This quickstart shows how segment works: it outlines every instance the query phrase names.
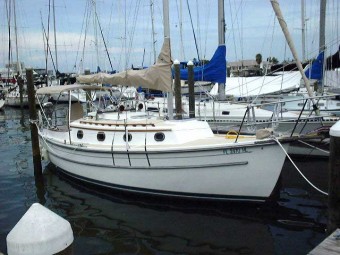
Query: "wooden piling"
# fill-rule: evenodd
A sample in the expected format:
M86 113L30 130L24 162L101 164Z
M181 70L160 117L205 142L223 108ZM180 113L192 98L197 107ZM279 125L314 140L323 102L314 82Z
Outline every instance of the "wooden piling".
M86 113L89 113L90 112L91 104L91 91L86 91ZM89 75L91 74L90 69L85 69L84 72L85 75Z
M336 124L331 127L330 132L330 144L329 167L329 190L328 195L329 193L328 200L328 222L327 233L330 234L336 229L340 227L340 156L339 158L340 152L340 120Z
M189 118L195 118L195 100L194 83L194 74L193 63L194 62L190 61L187 63L188 69L188 81L189 99Z
M19 76L19 72L17 78L17 83L19 87L20 104L20 108L23 109L23 89L24 81L20 75Z
M175 79L175 85L174 89L175 93L175 99L176 117L178 119L182 119L182 107L181 90L180 71L180 62L177 60L174 61Z
M33 160L34 170L34 175L37 176L43 175L42 174L41 157L40 152L39 141L37 124L36 126L35 122L37 121L37 117L35 96L35 92L33 78L33 69L31 68L26 68L27 87L28 99L29 106L30 126L31 131L32 149Z

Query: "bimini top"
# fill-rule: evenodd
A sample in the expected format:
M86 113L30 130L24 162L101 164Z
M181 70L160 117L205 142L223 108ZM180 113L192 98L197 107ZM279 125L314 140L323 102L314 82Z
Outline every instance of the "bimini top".
M63 92L72 91L80 89L85 90L103 90L107 89L107 88L95 85L90 85L76 84L72 84L70 85L62 85L45 87L39 88L36 92L36 94L42 95L51 94L59 94Z

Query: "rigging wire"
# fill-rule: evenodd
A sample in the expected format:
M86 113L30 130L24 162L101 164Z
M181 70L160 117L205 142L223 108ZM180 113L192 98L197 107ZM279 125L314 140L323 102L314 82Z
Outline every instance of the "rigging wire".
M6 5L7 16L8 28L8 63L10 64L11 62L11 53L12 49L11 44L11 0L7 0L5 1ZM7 73L7 77L9 78L10 72L10 66L9 64L8 66ZM8 79L6 79L6 85L10 84L9 83L9 79Z
M238 59L237 49L236 44L235 32L234 27L234 23L237 18L239 10L240 10L240 7L238 7L237 11L236 9L236 14L234 18L233 17L233 12L231 6L231 0L229 0L229 7L231 18L232 23L231 21L232 32L233 36L232 35L233 41L235 54L235 58ZM243 86L237 86L239 87L239 92L241 96L242 93L241 88L242 90ZM228 40L229 36L227 39ZM240 83L239 85L241 85Z
M201 37L201 30L199 20L200 22L199 10L198 5L199 7L198 0L196 0L196 13L197 17L196 20L197 24L197 28L195 29L197 29L198 43L199 52L202 53Z
M109 59L110 67L111 65L111 69L113 72L113 68L112 64L108 50L104 36L99 20L97 13L98 12L95 12L95 16L96 16L99 28L101 33L102 39L104 44L108 59Z
M50 21L50 15L51 9L50 11L51 4L51 0L49 0L48 9L48 15L47 32L47 36L45 33L47 47L46 48L45 63L46 79L46 85L48 85L48 61L49 45L49 37Z
M46 41L46 54L47 52L46 60L48 57L48 52L51 58L52 64L55 72L57 71L56 66L54 62L53 56L51 50L50 45L48 43L48 34L47 36L46 32L42 19L42 14L41 17L41 21L42 25L43 35ZM47 68L46 71L47 73Z
M78 59L78 55L80 47L83 31L84 32L85 34L84 30L87 28L84 28L84 25L86 21L86 15L88 7L86 6L88 6L88 2L86 2L83 18L81 29L80 38L79 36L77 51L76 50L76 55L75 62L73 67L73 71L76 71ZM80 61L81 62L83 58L83 56ZM85 47L84 45L83 49ZM78 70L79 72L81 71L79 70ZM86 34L85 35L86 37ZM84 41L85 43L85 40Z
M134 41L134 34L135 32L137 19L141 1L139 0L138 0L135 6L133 15L132 28L130 35L130 37L128 51L126 58L126 66L128 62L129 62L131 54L133 41Z
M194 38L196 50L198 59L199 62L200 60L200 58L198 48L196 37L196 35L194 29L192 17L189 4L189 1L187 0L186 3L187 1L187 6L188 10L191 23L192 30Z
M205 33L204 46L203 57L205 58L207 50L207 45L209 26L210 28L209 24L210 18L210 9L209 7L207 11L206 9L205 15L206 13L205 18L206 18L205 23L206 27L205 28ZM209 6L208 2L210 1L207 0L206 2L206 6Z
M177 0L176 1L176 6L178 17L179 22L180 40L179 55L181 60L185 60L186 59L185 55L183 39L182 18L182 0L179 0L180 1L180 5L178 8L178 0Z
M86 3L88 3L87 6L86 16L85 23L84 39L83 44L82 55L81 64L82 64L81 68L83 72L84 67L83 64L84 66L85 50L86 42L88 29L89 27L90 18L91 14L91 10L92 10L90 6L90 1L92 0L90 0Z

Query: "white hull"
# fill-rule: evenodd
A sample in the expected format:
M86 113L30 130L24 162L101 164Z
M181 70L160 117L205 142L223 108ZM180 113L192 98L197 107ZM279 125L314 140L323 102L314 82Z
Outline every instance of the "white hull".
M51 162L62 169L68 174L76 178L103 186L145 193L190 197L196 197L245 200L264 200L269 197L278 179L285 159L284 153L274 140L268 139L256 143L252 140L235 143L223 137L212 136L201 140L188 141L184 144L157 145L153 144L144 146L141 142L129 143L128 150L122 138L124 132L106 132L107 144L93 145L79 142L76 137L76 132L81 125L77 125L72 128L71 135L73 142L68 144L69 132L45 130L41 135L44 147L48 153L48 157ZM153 140L154 133L147 134L147 139L141 131L135 133L129 129L135 140ZM193 126L206 126L206 123L192 121ZM92 136L98 132L93 130ZM165 133L166 137L172 134Z
M240 104L225 102L218 102L204 101L195 103L195 117L199 120L208 122L211 128L215 131L227 132L230 131L239 131L241 125L242 123L241 133L254 134L259 129L268 128L272 128L277 132L290 134L294 129L294 133L298 133L305 134L314 131L319 128L326 126L330 127L336 123L339 119L338 117L326 115L322 116L309 115L302 115L297 125L296 122L299 117L299 112L286 112L275 114L271 111L255 107L249 110L249 116L245 115L247 108L247 104ZM155 102L150 101L147 103L146 108L151 107L162 114L166 105L165 100L153 101ZM188 102L184 99L182 104L185 114L189 112Z
M196 81L194 85L194 93L197 94L204 94L211 90L214 84L213 84L209 82L200 81ZM184 94L189 94L189 86L187 85L182 85L181 88L181 93Z
M253 122L247 123L246 121L242 124L241 133L249 133L247 134L255 133L257 129L272 128L276 131L274 132L289 134L294 130L294 133L298 133L305 134L315 131L323 127L330 127L336 123L340 119L336 117L316 117L308 119L307 124L305 120L301 120L296 124L297 119L288 119L284 120L272 121L269 119L257 119ZM239 131L242 121L242 119L215 118L211 117L202 118L203 121L207 121L212 129L215 131L227 132L230 131Z
M19 94L18 96L14 96L10 94L8 94L7 96L6 94L5 100L5 104L9 106L16 107L20 107L21 105L20 98ZM28 97L29 96L25 95L23 97L23 106L28 106Z

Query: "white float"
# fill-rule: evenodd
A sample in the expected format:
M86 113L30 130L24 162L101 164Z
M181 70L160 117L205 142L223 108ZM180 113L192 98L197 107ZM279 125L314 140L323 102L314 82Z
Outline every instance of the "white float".
M53 212L38 203L34 203L14 227L7 236L6 240L7 242L7 249L8 255L39 255L54 254L64 250L74 241L73 232L69 222Z
M336 122L330 129L330 136L336 137L340 137L340 121Z

